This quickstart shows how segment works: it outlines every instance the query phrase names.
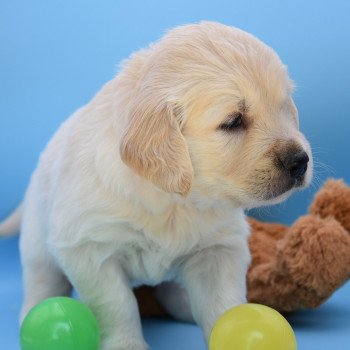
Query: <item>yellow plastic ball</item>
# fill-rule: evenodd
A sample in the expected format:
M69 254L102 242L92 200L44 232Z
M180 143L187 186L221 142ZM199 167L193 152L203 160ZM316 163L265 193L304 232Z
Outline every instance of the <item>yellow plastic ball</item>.
M209 344L209 350L297 350L297 345L295 335L292 328L286 319L280 313L269 307L257 304L244 304L233 308L224 313L217 322L214 327L211 334Z

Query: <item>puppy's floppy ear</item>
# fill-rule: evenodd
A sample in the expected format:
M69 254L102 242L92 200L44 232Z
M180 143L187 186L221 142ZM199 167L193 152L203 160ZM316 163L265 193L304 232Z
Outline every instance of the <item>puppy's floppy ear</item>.
M120 152L122 160L137 173L147 179L160 188L167 192L180 194L185 197L191 189L193 177L193 170L188 150L185 139L180 130L179 122L176 118L173 107L168 103L163 103L147 96L141 96L132 102L128 124L120 145Z

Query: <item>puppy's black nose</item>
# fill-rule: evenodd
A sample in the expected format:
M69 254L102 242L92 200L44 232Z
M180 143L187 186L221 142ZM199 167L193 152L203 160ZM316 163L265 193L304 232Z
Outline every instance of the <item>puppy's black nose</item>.
M296 179L300 179L304 176L306 172L308 167L309 157L305 151L300 151L296 152L288 152L282 157L280 157L280 160L284 168L290 173L291 177L295 178Z

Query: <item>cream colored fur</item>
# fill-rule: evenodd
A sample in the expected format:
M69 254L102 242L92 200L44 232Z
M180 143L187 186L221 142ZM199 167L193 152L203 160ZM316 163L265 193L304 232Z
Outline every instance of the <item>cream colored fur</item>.
M249 227L245 219L244 209L281 201L296 188L285 183L284 175L276 165L276 152L293 143L308 153L310 160L302 187L309 183L312 175L311 148L298 129L297 112L291 97L293 88L285 67L273 50L252 36L240 30L217 23L204 22L172 29L162 40L133 55L124 64L119 74L104 86L91 102L72 115L60 128L42 154L24 200L20 243L25 289L22 319L33 305L50 296L70 294L71 283L97 316L102 330L102 350L143 350L147 348L143 338L137 304L131 288L141 284L156 285L165 281L175 281L185 289L192 311L184 310L180 318L187 319L193 317L202 328L207 341L214 323L226 309L246 301L245 276L250 260L247 242ZM246 125L244 129L227 133L219 127L239 110L243 110ZM168 308L176 310L176 297L167 302L166 293L160 297Z

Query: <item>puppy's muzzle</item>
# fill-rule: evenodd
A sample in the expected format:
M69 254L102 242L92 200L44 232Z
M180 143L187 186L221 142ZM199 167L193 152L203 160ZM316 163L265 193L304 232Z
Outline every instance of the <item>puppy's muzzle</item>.
M279 161L282 167L290 177L298 183L302 183L308 167L309 159L310 161L308 154L302 150L295 152L294 147L283 154L279 156Z

